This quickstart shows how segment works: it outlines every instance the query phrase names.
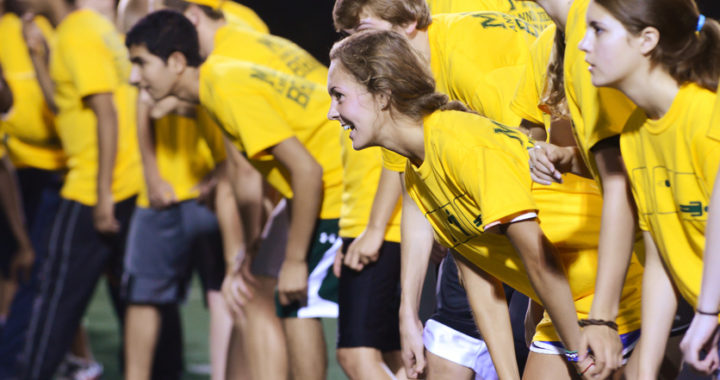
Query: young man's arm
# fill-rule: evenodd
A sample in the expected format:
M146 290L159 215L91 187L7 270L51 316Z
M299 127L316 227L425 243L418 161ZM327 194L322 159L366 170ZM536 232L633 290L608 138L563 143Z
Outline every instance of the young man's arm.
M0 202L7 218L12 232L18 244L18 249L12 263L12 275L17 280L21 275L24 280L29 278L30 272L35 256L33 248L25 225L22 208L22 201L18 189L18 185L12 165L8 157L7 156L0 158Z
M290 172L293 197L291 205L289 232L285 258L279 274L278 283L279 300L281 304L286 305L294 301L304 301L307 296L307 284L308 278L307 255L315 225L318 218L323 196L323 169L297 138L291 137L270 148L270 153Z
M112 192L113 171L117 152L118 124L117 114L112 93L100 93L90 95L84 98L84 101L95 114L97 121L98 166L97 179L97 202L93 210L94 226L101 233L118 233L120 226L114 215L114 203Z
M344 260L344 264L354 270L362 270L366 264L377 261L380 248L385 238L385 234L388 224L402 191L400 179L396 172L391 171L383 167L367 225L365 229L350 245L347 250Z
M154 103L146 91L140 90L139 92L137 106L137 129L139 149L143 166L143 172L148 194L148 199L152 208L163 208L172 204L177 200L173 189L170 184L163 180L158 170L154 137L152 131L152 123L150 115Z
M47 43L41 30L35 23L31 14L26 14L22 20L23 24L22 31L35 72L37 80L39 84L46 103L53 113L57 113L57 108L53 98L54 90L54 85L50 76L49 67L49 51Z
M432 227L407 191L403 190L401 228L401 234L403 238L401 244L401 301L399 313L399 323L401 339L402 358L408 378L418 378L425 370L426 364L423 341L423 326L418 316L418 312L423 285L428 267L434 241L434 235ZM400 179L404 190L404 181L402 172L397 174Z

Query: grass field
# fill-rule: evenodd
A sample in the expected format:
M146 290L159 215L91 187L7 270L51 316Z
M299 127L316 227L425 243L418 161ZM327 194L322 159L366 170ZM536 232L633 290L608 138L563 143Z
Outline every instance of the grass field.
M117 322L110 306L105 284L101 283L98 287L88 311L85 322L95 356L105 367L103 379L108 380L122 380L118 366L118 357L119 337L117 329ZM208 344L208 315L204 306L198 282L194 281L188 300L182 309L182 314L184 329L185 374L183 379L192 380L200 380L209 379ZM336 320L323 320L329 357L328 380L335 380L347 379L334 358L334 351L336 335ZM711 378L695 375L686 368L677 380L708 380ZM429 274L423 293L432 297L435 281L434 277ZM421 316L426 317L432 312L434 301L430 299L424 303L425 310L421 310Z
M103 379L108 380L121 380L122 376L119 370L118 356L119 338L117 321L110 305L105 283L101 283L97 288L91 304L85 318L85 323L96 359L102 363L105 369ZM194 281L187 301L182 310L184 333L185 370L184 379L189 380L200 380L209 379L208 342L208 313L204 306L198 282ZM328 379L337 380L346 379L334 357L336 326L335 320L323 320L329 357Z

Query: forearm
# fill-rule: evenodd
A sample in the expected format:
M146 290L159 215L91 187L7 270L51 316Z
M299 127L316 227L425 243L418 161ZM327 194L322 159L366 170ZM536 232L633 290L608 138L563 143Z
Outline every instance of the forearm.
M304 168L300 171L292 172L291 184L293 192L293 198L291 202L290 222L285 260L302 261L306 260L314 228L318 219L321 205L323 192L322 169L317 163L313 166Z
M635 238L636 213L627 177L617 148L611 148L596 152L595 156L603 186L603 204L598 253L598 267L594 298L590 318L614 321L618 313L620 300L625 280L632 255Z
M510 224L507 228L507 235L522 259L533 287L540 300L553 321L554 326L566 348L570 350L577 350L580 343L580 331L577 321L577 316L572 295L568 281L562 268L555 255L555 249L552 244L544 235L536 221L525 221Z
M708 219L706 227L706 245L703 260L703 273L701 291L698 298L697 309L706 312L717 312L720 308L720 278L717 274L720 270L720 228L720 176L717 175L709 205Z
M263 200L263 181L262 177L232 144L226 137L224 143L227 154L226 165L227 176L233 190L235 200L240 213L240 220L245 238L245 242L248 248L254 248L258 243L262 230Z
M33 51L31 48L30 55L35 72L37 81L40 86L45 101L49 108L53 113L57 113L57 107L54 101L54 85L50 76L48 54L44 47L43 51Z
M223 243L223 249L226 266L226 271L230 273L237 269L237 255L246 249L244 231L241 221L240 213L232 191L230 182L226 179L221 179L218 183L216 191L216 200L215 204L220 206L215 209Z
M117 115L113 100L111 93L90 95L87 100L96 117L97 123L98 172L97 173L97 200L107 199L112 197L112 186L113 172L117 151L118 127Z
M384 232L402 192L400 179L397 173L391 171L383 167L380 178L378 183L378 187L374 198L368 222L368 228L373 228Z
M650 234L645 231L644 236L646 248L646 258L643 277L642 317L642 332L639 345L640 357L638 379L657 379L674 318L677 308L677 299L674 287L661 259Z
M493 363L500 379L519 379L520 375L515 358L515 351L514 342L507 303L504 294L502 283L483 271L476 268L472 268L461 259L456 260L463 281L463 285L466 290L475 321L492 357Z
M24 220L22 208L22 201L19 192L19 187L12 166L7 156L0 159L0 202L4 210L12 232L17 241L19 246L26 248L31 247L31 243Z
M156 153L154 138L152 131L152 122L150 116L151 107L147 104L141 101L138 96L137 112L137 132L139 149L143 166L144 179L147 184L153 183L161 178L157 164Z
M413 315L416 319L423 285L431 254L434 240L432 228L416 204L405 191L403 191L401 229L402 238L401 244L401 315Z

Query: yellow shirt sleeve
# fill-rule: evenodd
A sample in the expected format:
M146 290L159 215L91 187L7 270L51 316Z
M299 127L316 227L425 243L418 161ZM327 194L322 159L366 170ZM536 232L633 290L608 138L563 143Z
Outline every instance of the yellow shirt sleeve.
M242 147L248 158L254 159L259 158L270 148L289 138L294 136L292 129L278 113L268 100L256 94L242 94L237 86L235 91L225 92L220 98L225 99L242 99L243 106L239 107L237 101L226 104L224 113L225 117L221 124L233 127L232 133L241 141Z
M465 165L456 165L460 169L454 173L455 178L459 178L466 188L476 197L480 197L480 204L483 228L489 224L497 222L504 223L510 222L515 216L528 211L536 212L537 208L530 192L529 168L526 168L524 176L516 158L500 150L484 147L475 149L458 157L458 161L465 162Z
M68 46L63 49L64 51L81 52L84 54L66 54L63 58L73 78L73 82L78 94L82 98L94 94L113 92L119 85L114 59L112 52L100 38L96 33L84 36L76 35L72 40L68 41Z

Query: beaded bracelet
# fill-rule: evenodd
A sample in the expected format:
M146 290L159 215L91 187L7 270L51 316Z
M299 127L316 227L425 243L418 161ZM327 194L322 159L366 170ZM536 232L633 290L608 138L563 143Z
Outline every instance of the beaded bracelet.
M579 354L577 351L573 351L565 350L564 353L564 355L567 361L570 362L578 362L579 360Z
M616 331L618 330L618 326L614 321L610 321L598 319L582 319L578 321L578 323L580 327L592 326L605 326L610 328Z
M712 316L716 316L720 315L720 311L717 311L713 313L703 311L699 309L696 309L696 313L702 315Z

